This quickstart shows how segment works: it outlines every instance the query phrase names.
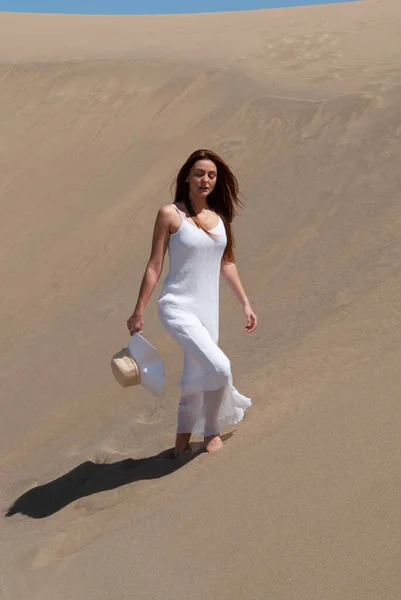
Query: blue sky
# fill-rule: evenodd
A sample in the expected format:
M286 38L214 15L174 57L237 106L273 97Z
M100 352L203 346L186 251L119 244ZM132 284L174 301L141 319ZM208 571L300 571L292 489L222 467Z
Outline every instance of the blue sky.
M313 5L329 3L342 3L350 0L330 0L330 2L322 0L204 0L198 3L182 0L62 0L0 0L0 11L60 13L101 14L132 14L181 13L216 12L220 11L286 7L302 5Z

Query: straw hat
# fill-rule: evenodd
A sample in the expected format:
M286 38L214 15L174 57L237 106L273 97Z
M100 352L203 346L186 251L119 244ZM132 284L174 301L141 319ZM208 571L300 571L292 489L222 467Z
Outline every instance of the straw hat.
M127 347L114 354L111 360L111 369L116 380L124 387L141 385L156 396L162 395L164 385L164 367L158 351L137 331L132 337Z

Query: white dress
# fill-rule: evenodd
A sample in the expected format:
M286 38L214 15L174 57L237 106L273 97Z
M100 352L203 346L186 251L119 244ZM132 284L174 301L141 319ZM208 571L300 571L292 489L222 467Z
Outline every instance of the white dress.
M245 411L251 404L251 400L238 392L232 383L230 361L218 346L219 314L219 287L221 262L227 241L224 224L220 216L218 225L209 231L215 236L211 238L207 233L186 221L174 203L173 205L182 219L180 229L175 233L170 235L168 246L170 268L158 300L158 311L161 322L170 335L181 345L184 351L184 367L179 385L182 391L178 414L178 433L191 433L205 435L213 435L229 425L241 421Z

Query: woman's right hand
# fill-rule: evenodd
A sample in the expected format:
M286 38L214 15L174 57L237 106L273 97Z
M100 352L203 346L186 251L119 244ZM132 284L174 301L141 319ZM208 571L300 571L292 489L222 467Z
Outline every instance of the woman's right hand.
M129 330L131 335L135 335L133 334L137 332L142 332L143 328L143 313L137 310L134 310L134 312L131 316L127 321L127 326Z

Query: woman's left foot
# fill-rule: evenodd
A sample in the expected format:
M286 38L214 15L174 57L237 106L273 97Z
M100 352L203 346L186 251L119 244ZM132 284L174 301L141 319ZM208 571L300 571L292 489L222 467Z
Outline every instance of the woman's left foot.
M204 439L206 446L206 451L208 452L212 452L217 450L223 447L223 442L220 436L217 434L218 435L208 436L204 438Z

